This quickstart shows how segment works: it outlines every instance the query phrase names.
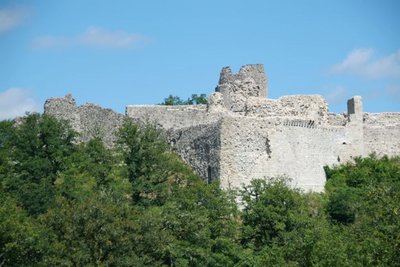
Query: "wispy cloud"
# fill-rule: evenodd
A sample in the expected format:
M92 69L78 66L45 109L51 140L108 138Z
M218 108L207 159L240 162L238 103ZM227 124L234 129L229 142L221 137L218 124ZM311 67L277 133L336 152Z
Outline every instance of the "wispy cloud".
M126 32L122 31L112 31L105 29L97 27L89 27L84 33L74 36L45 36L39 37L33 40L33 47L38 48L57 48L79 46L97 47L120 48L131 47L138 44L142 44L147 42L149 39L141 35Z
M393 77L400 77L400 49L394 53L378 58L374 57L375 53L374 49L368 48L362 48L351 51L348 55L343 61L331 67L329 71L330 74L352 74L371 79L375 79Z
M29 90L22 89L16 88L12 88L0 93L0 120L9 119L15 118L15 117L24 115L27 112L31 112L38 111L38 106L34 99L31 96Z
M28 9L21 7L11 7L7 8L0 8L0 33L5 32L11 30L21 24L28 15L29 14Z

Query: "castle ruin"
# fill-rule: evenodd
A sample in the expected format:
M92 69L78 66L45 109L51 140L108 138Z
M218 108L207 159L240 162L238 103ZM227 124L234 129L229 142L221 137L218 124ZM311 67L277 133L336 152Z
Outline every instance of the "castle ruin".
M369 113L363 112L361 96L355 96L347 102L348 109L346 114L329 113L326 101L320 95L302 95L284 96L278 99L268 99L267 79L262 65L245 65L235 75L228 66L222 69L219 81L214 93L209 96L208 105L180 106L146 105L127 106L125 115L91 104L77 106L74 99L69 95L63 98L53 98L46 101L45 112L59 118L69 120L74 129L81 133L81 141L85 141L96 135L102 137L105 143L111 146L115 140L115 132L122 124L124 117L129 117L136 121L151 121L157 123L165 133L169 142L184 161L191 165L196 172L209 181L219 179L222 188L238 188L256 178L269 178L283 175L292 178L292 185L308 191L322 191L326 180L323 167L345 162L356 156L366 156L372 153L391 156L400 155L400 113Z

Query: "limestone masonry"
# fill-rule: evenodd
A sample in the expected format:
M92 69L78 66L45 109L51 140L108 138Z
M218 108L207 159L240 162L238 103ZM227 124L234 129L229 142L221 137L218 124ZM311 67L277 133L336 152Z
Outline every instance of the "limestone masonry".
M209 105L179 106L145 105L127 106L125 116L92 104L77 106L72 96L68 95L63 98L53 98L46 101L44 112L70 121L75 130L81 133L81 141L85 141L94 136L100 136L108 146L112 146L115 141L114 133L122 124L124 117L128 117L138 121L152 121L157 123L166 134L168 140L180 156L198 172L206 180L220 179L222 188L237 188L255 178L266 178L285 175L291 178L294 186L307 190L322 191L326 179L323 167L327 165L334 165L347 161L356 156L366 156L374 151L379 155L400 155L400 113L363 113L361 96L355 96L347 101L348 109L346 114L329 113L326 101L320 95L300 95L286 96L276 99L267 99L268 89L263 65L245 65L235 75L228 66L222 69L218 85L214 93L209 96Z

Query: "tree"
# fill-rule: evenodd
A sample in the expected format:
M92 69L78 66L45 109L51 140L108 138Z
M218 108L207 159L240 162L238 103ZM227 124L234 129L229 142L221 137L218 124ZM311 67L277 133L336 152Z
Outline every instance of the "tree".
M10 158L9 156L11 152L11 143L13 138L14 132L14 122L10 121L0 121L0 190L1 188L2 178L6 176L9 170L9 162Z
M251 255L247 260L252 264L243 264L243 266L255 265L256 266L307 266L311 265L311 257L315 246L327 226L322 212L312 204L317 196L304 194L298 190L289 188L285 178L277 178L269 181L256 179L251 181L250 185L244 187L240 194L243 202L242 227L242 243L245 247L254 251L254 255Z
M169 153L167 149L168 147L160 131L154 125L148 124L141 127L129 120L126 120L118 133L119 139L119 143L123 156L127 171L128 178L132 184L132 198L134 202L143 204L155 203L162 204L165 200L167 193L168 171L167 166Z
M208 102L206 94L192 94L192 96L186 100L182 100L180 97L176 96L170 95L166 98L165 98L163 103L160 104L163 105L190 105L207 104Z
M302 216L308 213L304 200L299 191L293 190L288 187L283 179L279 179L269 182L262 180L253 180L249 186L245 186L241 194L244 206L243 215L244 232L243 241L245 244L252 245L257 251L266 245L284 242L284 234L296 230L301 223Z
M0 192L0 266L34 266L41 262L48 248L49 243L48 242L45 228L32 218L21 208L17 204L14 198L5 195Z
M400 224L398 219L400 207L400 157L391 158L387 157L377 158L375 154L365 158L355 158L353 163L349 163L332 168L326 168L328 179L326 186L327 202L327 210L333 222L341 227L343 235L347 236L347 249L352 258L362 266L399 266L398 261L400 257Z
M176 105L183 105L183 101L177 96L169 95L168 97L163 100L165 101L160 104L163 105L171 105L169 106Z
M192 94L191 100L195 105L202 104L207 104L208 102L206 94L202 94L198 95L196 94Z
M234 202L231 197L219 188L217 184L207 184L198 178L192 179L188 178L187 183L175 189L163 206L150 206L142 210L142 215L138 217L140 228L140 242L137 242L137 254L143 255L152 260L151 265L176 266L233 266L240 260L241 248L239 242L238 212Z
M48 229L51 242L51 247L47 252L44 258L46 265L57 266L142 266L141 257L135 253L135 235L138 231L137 218L137 213L127 200L115 199L112 195L104 194L95 194L85 199L71 201L61 197L57 197L57 206L49 210L46 214L42 215L40 219L43 225Z
M73 142L76 135L66 122L58 121L51 116L35 114L31 114L23 118L21 124L13 126L13 130L7 134L12 136L7 142L8 149L7 155L3 157L3 163L5 164L7 171L4 176L3 185L5 191L13 194L22 206L27 209L28 213L32 215L36 215L43 212L52 205L55 192L53 184L58 174L67 168L66 163L68 157L74 152L74 146Z

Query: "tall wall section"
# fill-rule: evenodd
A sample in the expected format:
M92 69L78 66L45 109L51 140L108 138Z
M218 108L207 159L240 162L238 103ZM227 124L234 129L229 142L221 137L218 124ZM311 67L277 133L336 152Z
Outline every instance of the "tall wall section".
M292 185L307 190L322 191L325 183L325 175L323 167L327 165L333 165L341 163L356 155L355 148L359 145L353 142L352 135L345 126L321 126L313 125L306 121L285 119L248 117L246 118L233 116L223 118L221 128L221 178L221 186L225 188L236 188L249 183L252 178L269 178L283 175L292 179Z
M363 120L364 144L365 154L375 153L380 156L386 155L393 156L400 155L400 113L364 113Z
M222 94L225 107L230 111L235 112L244 113L246 102L249 97L253 97L266 98L268 93L267 82L267 78L266 78L263 65L259 64L253 64L242 66L237 74L233 74L230 67L224 67L221 72L219 82L216 91Z
M182 158L186 162L202 177L209 182L220 178L220 164L221 136L220 132L221 126L220 120L213 123L205 124L177 129L178 130L171 129L167 131L167 135L169 142L173 148Z
M54 116L59 119L67 120L71 124L72 128L80 134L78 141L85 142L94 137L98 137L102 139L105 144L109 147L113 146L116 140L115 132L121 127L125 116L110 109L106 109L94 104L86 104L78 107L74 98L70 95L66 95L65 97L59 98L51 98L47 100L44 105L44 113Z
M173 148L182 158L187 163L200 175L205 179L209 181L220 178L219 161L220 163L220 124L221 114L218 112L209 111L207 105L181 106L145 105L139 106L127 106L126 111L127 116L136 120L149 122L158 124L166 133L166 137ZM215 105L219 105L217 99Z

